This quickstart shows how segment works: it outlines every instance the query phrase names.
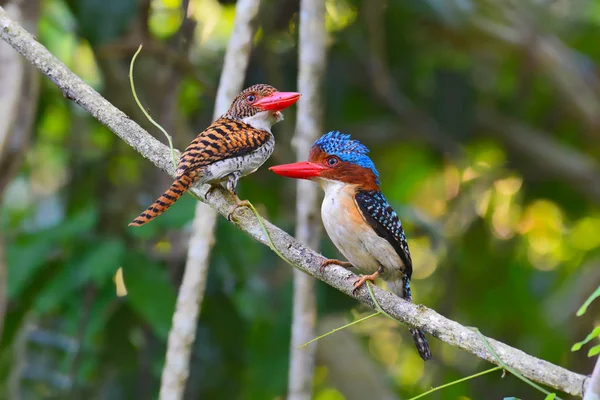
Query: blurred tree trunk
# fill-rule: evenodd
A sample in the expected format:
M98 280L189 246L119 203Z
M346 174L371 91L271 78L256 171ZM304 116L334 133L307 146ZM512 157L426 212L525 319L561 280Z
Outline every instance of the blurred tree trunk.
M39 87L39 75L34 66L27 62L6 43L0 43L0 180L0 203L4 200L3 196L7 186L19 169L24 159L23 154L28 144L31 135L37 107ZM9 15L24 26L31 34L36 34L40 8L39 0L15 0L9 2L4 6ZM0 337L2 333L3 323L8 300L6 296L7 274L4 246L4 238L0 235Z
M599 356L595 365L592 375L590 379L588 388L584 396L583 400L600 400L600 356Z
M299 67L298 88L303 93L298 105L296 132L292 142L296 150L297 160L302 161L308 159L309 149L322 131L323 110L322 87L323 78L326 70L326 47L327 33L325 29L325 0L302 0L300 6L299 45ZM303 348L298 347L315 337L316 311L316 298L314 278L294 268L294 298L289 371L288 400L307 400L311 398L315 359L316 343ZM297 214L296 239L318 251L320 236L320 224L318 198L318 188L314 183L303 180L297 180Z
M380 400L395 400L399 399L388 386L386 377L380 366L376 364L350 329L345 329L319 341L318 354L318 361L328 368L327 380L349 400L375 399ZM324 334L347 323L344 318L338 315L331 315L322 319L318 325L318 335Z
M28 63L6 43L0 43L0 50L0 99L0 172L0 198L7 185L19 168L23 159L22 154L29 141L37 107L39 84L39 75L33 66ZM37 33L37 23L39 16L39 0L15 0L9 2L5 7L8 13L16 20L22 23L25 28L33 34Z
M160 399L182 399L189 372L189 367L192 348L196 336L197 322L203 297L205 292L211 250L215 239L214 234L217 216L217 212L208 205L199 201L196 206L192 233L188 247L188 254L183 279L178 296L171 330L169 334L165 365L161 380ZM230 104L243 87L245 75L249 61L254 29L254 21L259 9L260 0L239 0L236 5L234 28L226 52L218 89L213 116L214 120L227 111Z
M7 297L7 262L5 258L5 250L4 237L0 233L0 338L1 336L4 323L4 319L7 307L8 298Z

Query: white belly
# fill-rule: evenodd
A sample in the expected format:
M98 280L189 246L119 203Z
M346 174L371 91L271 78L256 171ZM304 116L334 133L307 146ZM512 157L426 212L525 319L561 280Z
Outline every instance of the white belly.
M323 223L331 240L338 249L357 270L364 274L373 274L381 264L384 268L383 280L394 280L400 278L403 267L402 261L391 244L386 239L382 238L364 221L356 205L351 187L338 182L327 181L320 184L326 189L321 211Z
M199 183L214 183L222 181L226 179L228 175L235 171L240 171L243 177L254 172L270 157L273 152L275 143L272 134L265 144L254 151L243 156L231 158L216 162L206 167L201 175Z

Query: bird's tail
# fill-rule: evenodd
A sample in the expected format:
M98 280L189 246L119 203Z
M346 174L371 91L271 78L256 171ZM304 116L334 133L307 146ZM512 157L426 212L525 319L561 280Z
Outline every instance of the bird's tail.
M186 192L185 191L191 187L193 183L193 179L188 175L182 175L173 182L170 188L165 191L157 200L128 225L131 226L141 226L147 223L165 211Z
M426 361L432 357L428 342L423 331L419 329L413 328L409 328L412 335L416 347L422 359ZM398 281L396 285L392 284L390 287L394 293L398 295L407 301L412 302L412 298L410 286L410 278L405 274L402 279L402 285Z

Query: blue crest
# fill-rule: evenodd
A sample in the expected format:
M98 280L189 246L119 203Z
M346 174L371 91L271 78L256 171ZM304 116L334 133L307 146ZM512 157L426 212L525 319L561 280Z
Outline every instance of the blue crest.
M342 161L355 164L364 168L370 169L376 177L377 184L379 185L379 174L373 162L368 156L369 149L357 140L351 139L350 135L341 133L338 131L330 131L317 140L313 145L319 147L328 154L336 156Z

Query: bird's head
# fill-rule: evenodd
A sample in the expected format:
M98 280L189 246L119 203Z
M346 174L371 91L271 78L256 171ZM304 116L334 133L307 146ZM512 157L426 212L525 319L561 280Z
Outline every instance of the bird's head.
M272 86L264 84L256 84L245 89L235 98L224 117L242 121L252 126L257 129L270 131L272 125L283 120L282 110L294 104L302 94L294 92L280 92Z
M374 164L367 154L369 149L357 140L351 139L349 135L335 131L331 131L317 140L311 148L308 161L275 166L268 169L280 175L298 179L310 179L316 181L325 187L333 181L354 185L361 189L368 190L376 190L379 186L379 174Z

